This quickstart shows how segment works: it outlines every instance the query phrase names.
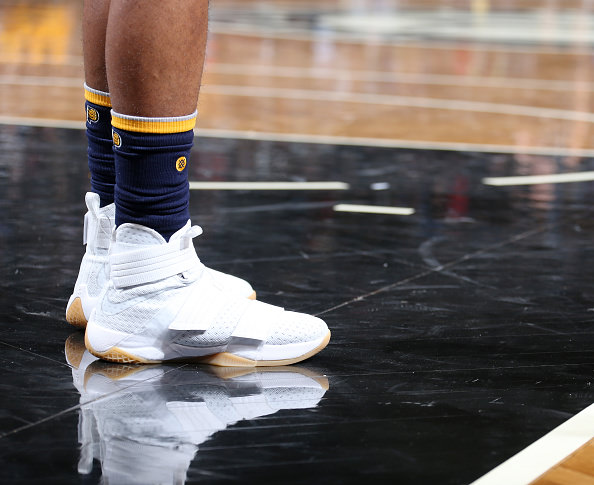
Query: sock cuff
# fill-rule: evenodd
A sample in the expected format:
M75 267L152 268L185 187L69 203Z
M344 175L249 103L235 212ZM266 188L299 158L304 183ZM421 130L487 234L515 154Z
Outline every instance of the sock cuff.
M85 83L84 85L85 93L85 99L90 102L99 106L107 107L111 108L111 101L109 93L97 90L90 87Z
M159 134L169 134L186 132L194 129L196 124L197 110L190 115L177 117L141 117L121 114L111 110L112 120L112 127L119 129L133 132Z

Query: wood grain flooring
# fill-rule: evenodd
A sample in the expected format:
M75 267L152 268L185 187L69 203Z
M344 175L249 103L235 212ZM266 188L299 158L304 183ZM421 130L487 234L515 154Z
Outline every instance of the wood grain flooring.
M282 31L264 36L252 32L238 33L219 24L210 34L207 63L199 105L199 129L288 135L365 138L389 141L491 145L505 147L594 150L594 82L591 46L577 45L570 48L551 45L523 46L466 42L391 42L375 38L361 40L336 38L315 30L304 36L287 36ZM45 5L38 2L3 5L0 57L0 117L4 120L27 118L42 120L49 118L74 122L82 122L82 56L80 44L80 2L64 1ZM312 3L274 2L276 8L306 10L348 7L349 2L326 2L315 7ZM216 3L215 12L235 8L237 1ZM436 7L440 2L421 2L423 8ZM523 8L535 8L535 2L522 2ZM249 2L241 2L243 10L249 10ZM60 100L49 105L47 99ZM401 2L402 9L411 2Z

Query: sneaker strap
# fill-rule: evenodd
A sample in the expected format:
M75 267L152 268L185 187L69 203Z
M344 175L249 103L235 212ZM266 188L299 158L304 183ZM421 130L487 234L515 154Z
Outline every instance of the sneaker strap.
M195 285L174 319L168 327L171 330L206 331L215 325L221 315L232 305L238 305L241 309L231 337L256 341L264 341L268 338L271 328L282 316L284 312L283 308L264 303L260 301L232 296L211 286L205 285Z
M284 312L283 308L279 307L255 300L250 300L242 316L232 334L232 337L246 339L251 339L261 341L267 340L271 329L277 321L281 319Z
M198 268L202 265L196 253L191 239L202 232L198 226L194 226L183 236L169 241L160 245L142 247L141 249L122 252L110 255L110 278L115 288L121 288L151 283Z

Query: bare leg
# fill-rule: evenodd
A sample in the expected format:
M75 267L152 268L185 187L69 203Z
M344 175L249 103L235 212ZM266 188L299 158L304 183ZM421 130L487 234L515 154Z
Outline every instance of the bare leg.
M87 85L94 89L105 92L109 92L105 63L105 43L107 26L110 3L110 0L85 0L83 10L83 47L84 59L85 81Z
M153 117L183 116L195 112L203 67L207 34L208 16L208 0L111 0L106 41L106 54L107 76L113 107L116 112L134 116Z
M109 361L147 363L179 358L205 357L205 352L212 352L206 361L218 365L237 365L242 366L291 364L309 357L325 347L331 335L326 324L318 318L292 312L245 298L254 292L246 282L206 270L195 255L191 239L201 231L190 227L189 208L188 162L194 137L195 112L202 72L207 32L208 0L111 0L106 33L106 71L112 107L113 149L116 170L115 199L115 229L109 252L109 282L98 297L87 326L85 343L90 352ZM234 337L254 342L254 348L230 345Z

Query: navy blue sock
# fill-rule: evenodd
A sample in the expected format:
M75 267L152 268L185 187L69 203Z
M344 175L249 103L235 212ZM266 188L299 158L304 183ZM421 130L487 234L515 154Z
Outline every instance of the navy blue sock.
M179 129L179 124L161 119L152 123L158 123L157 127L148 127L141 125L152 119L134 117L133 121L140 120L140 125L129 121L133 118L113 113L113 135L117 183L115 189L116 217L116 226L126 223L136 223L156 230L167 240L178 230L184 226L190 217L189 210L189 189L187 165L193 143L194 134L192 129L180 132L162 133L169 129ZM160 133L146 133L119 128L123 125L128 128L151 129ZM186 128L188 124L181 123L182 128Z
M85 87L86 129L88 144L88 163L91 176L91 191L97 193L100 197L100 206L103 207L114 202L115 168L111 130L111 106L108 94Z

